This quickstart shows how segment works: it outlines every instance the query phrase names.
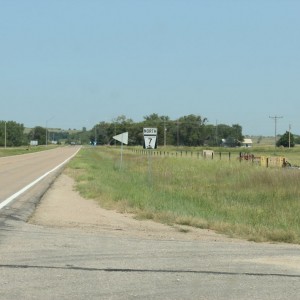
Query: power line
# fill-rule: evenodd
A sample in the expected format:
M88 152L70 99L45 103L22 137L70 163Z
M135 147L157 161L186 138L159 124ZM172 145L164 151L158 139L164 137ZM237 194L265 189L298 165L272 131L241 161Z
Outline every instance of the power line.
M273 119L275 123L275 138L274 136L275 140L275 149L276 147L276 143L277 129L277 120L281 118L283 118L283 116L278 116L274 115L276 116L269 116L269 118Z

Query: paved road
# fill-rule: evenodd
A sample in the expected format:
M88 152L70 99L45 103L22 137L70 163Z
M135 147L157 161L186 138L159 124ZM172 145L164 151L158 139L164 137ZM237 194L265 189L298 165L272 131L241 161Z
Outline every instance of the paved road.
M40 152L22 155L6 157L0 158L0 204L8 198L48 172L68 159L78 151L78 147L62 147Z
M43 227L24 222L31 212L25 204L31 201L42 189L40 183L21 196L8 208L0 211L0 299L143 299L300 299L300 246L284 244L262 244L233 240L190 240L159 240L147 238L133 238L122 232L94 233L77 229L63 229Z
M10 220L0 232L0 299L128 299L259 299L300 299L299 246L285 245L258 244L245 242L239 242L155 240L127 237L121 233L108 235L84 232L79 230L47 228Z

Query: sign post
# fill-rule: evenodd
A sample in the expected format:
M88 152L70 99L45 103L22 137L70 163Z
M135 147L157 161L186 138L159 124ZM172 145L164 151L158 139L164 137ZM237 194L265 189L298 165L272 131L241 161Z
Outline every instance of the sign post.
M118 141L121 142L121 156L120 169L121 169L123 158L123 144L128 144L128 132L126 132L115 136L113 136L113 140L114 139Z
M143 129L144 139L144 149L148 149L148 150L157 148L157 128L145 128ZM148 154L148 173L150 186L152 186L152 177L151 164L150 157L151 155L149 151Z

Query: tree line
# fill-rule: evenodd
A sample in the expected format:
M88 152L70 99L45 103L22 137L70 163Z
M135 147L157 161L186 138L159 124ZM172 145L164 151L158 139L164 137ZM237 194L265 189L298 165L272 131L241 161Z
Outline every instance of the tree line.
M238 123L231 126L225 124L213 125L207 124L208 120L198 115L193 114L181 117L176 120L172 120L167 116L160 116L154 112L152 115L144 116L144 120L140 122L135 122L123 115L118 117L111 122L101 122L95 125L91 131L90 138L90 142L102 145L113 144L116 142L111 138L114 136L124 132L128 132L129 138L129 145L143 145L144 139L143 132L143 128L152 127L157 128L158 132L157 141L160 146L164 145L185 146L204 146L202 145L215 146L225 145L230 146L238 146L243 140L242 128Z
M159 115L155 113L143 117L142 122L134 122L133 120L122 115L114 119L110 122L100 122L93 126L92 130L88 130L84 127L80 131L72 130L53 130L38 126L26 131L23 124L18 123L14 121L0 121L0 146L5 146L5 137L7 147L25 145L29 145L30 141L37 140L39 145L45 145L53 140L59 143L66 143L108 145L112 145L115 143L114 136L124 132L128 132L129 140L129 145L143 145L144 139L143 132L143 128L154 127L158 130L157 142L159 146L167 145L180 146L226 146L231 147L240 146L244 138L242 131L242 127L238 124L229 125L225 124L208 124L207 118L192 114L173 120L167 116ZM277 146L287 146L288 135L291 147L300 142L300 138L289 134L285 133L278 142Z
M45 145L47 140L48 142L52 140L54 133L56 136L55 138L57 142L62 139L67 140L71 135L67 132L54 132L45 128L40 126L36 126L36 127L29 130L24 127L24 124L18 123L14 121L0 121L0 146L15 147L29 145L30 141L34 140L38 142L38 145Z
M65 143L91 144L104 145L114 144L113 136L125 132L129 132L129 145L142 145L144 141L143 132L143 127L154 127L158 129L158 145L197 146L207 145L214 146L222 144L222 139L226 139L228 146L234 146L243 140L242 127L237 124L231 126L222 124L216 126L207 124L207 119L197 115L189 115L181 117L176 120L172 120L167 116L161 116L155 113L144 117L142 122L135 122L123 115L112 120L112 122L98 122L90 131L84 128L80 131L55 131L39 126L37 126L25 132L25 128L23 124L12 121L0 121L0 147L5 145L8 147L15 146L27 145L33 140L37 141L39 145L44 145L54 140L59 143L62 141Z

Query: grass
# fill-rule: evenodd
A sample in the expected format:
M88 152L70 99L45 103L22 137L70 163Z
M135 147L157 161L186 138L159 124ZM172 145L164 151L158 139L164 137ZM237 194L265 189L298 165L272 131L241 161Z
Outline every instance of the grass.
M0 157L10 156L15 155L25 154L29 153L38 152L51 149L58 146L48 145L47 148L45 146L41 146L29 147L30 146L14 147L0 148Z
M77 188L82 195L87 198L96 199L103 207L134 213L139 219L152 219L156 221L174 225L185 225L215 230L233 237L239 237L254 241L268 241L292 243L300 243L300 190L298 186L300 178L300 169L265 168L245 162L241 163L236 159L226 160L204 160L195 156L190 159L172 156L148 156L128 151L124 152L122 168L120 170L120 153L113 148L98 147L82 149L76 158L71 161L68 171L77 180ZM300 153L295 150L293 154L295 158Z

